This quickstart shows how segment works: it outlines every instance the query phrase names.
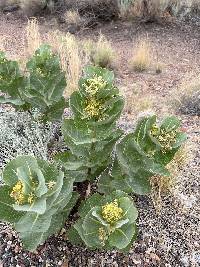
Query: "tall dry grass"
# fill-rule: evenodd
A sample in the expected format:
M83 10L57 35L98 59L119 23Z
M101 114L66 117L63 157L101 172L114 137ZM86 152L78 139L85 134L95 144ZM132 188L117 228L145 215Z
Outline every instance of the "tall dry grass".
M146 37L144 38L140 38L136 41L136 45L133 46L132 54L131 58L129 62L130 66L130 68L140 72L147 70L150 66L151 62L151 58L152 50L151 44L148 38Z
M65 35L58 31L53 31L55 32L49 32L46 39L47 43L49 43L58 54L59 55L62 69L65 71L67 78L67 87L65 91L65 97L67 97L75 90L77 90L78 86L78 82L80 77L83 65L82 55L81 52L78 41L77 40L72 34L68 33Z
M26 54L29 56L33 55L35 51L39 48L42 43L41 34L40 36L39 26L38 22L36 18L29 19L26 27L26 36L25 36L27 44L26 49Z

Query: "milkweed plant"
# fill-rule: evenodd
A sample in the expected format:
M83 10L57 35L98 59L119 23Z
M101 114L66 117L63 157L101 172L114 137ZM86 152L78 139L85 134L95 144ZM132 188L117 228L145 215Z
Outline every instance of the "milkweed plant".
M11 223L19 234L26 250L33 251L51 235L59 232L65 223L69 215L77 214L76 220L68 231L68 239L74 244L84 245L92 249L117 249L124 252L129 250L133 242L137 237L137 224L138 212L132 198L133 194L145 195L151 192L150 178L155 175L170 176L169 171L166 166L173 158L187 138L186 134L181 131L181 122L173 115L160 122L155 115L143 117L139 120L133 132L127 134L117 127L117 121L120 117L124 106L124 100L114 82L114 74L109 70L93 66L87 66L84 70L77 89L66 101L63 96L66 85L65 75L61 69L58 56L53 53L48 45L42 45L28 62L25 74L21 71L17 62L7 59L4 52L0 52L0 104L12 105L18 112L29 112L32 116L32 120L36 120L45 125L46 123L60 121L65 150L55 152L53 162L30 155L19 155L6 164L2 171L2 179L3 183L0 187L0 221ZM64 111L67 106L71 111L71 117L64 116ZM32 115L37 111L37 116Z

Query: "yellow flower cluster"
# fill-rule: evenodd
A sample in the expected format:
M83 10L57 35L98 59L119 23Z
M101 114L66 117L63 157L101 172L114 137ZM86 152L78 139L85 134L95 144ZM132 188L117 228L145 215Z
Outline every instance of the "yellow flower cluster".
M14 187L13 187L11 192L10 195L13 199L14 197L15 202L17 205L21 205L27 203L31 204L33 203L35 198L35 194L33 192L29 193L31 194L25 195L24 190L24 186L22 182L20 181L18 181ZM34 183L33 181L33 185L35 185Z
M97 92L105 87L107 83L104 79L100 76L95 75L94 78L88 79L87 80L85 84L84 83L85 91L91 96L97 95L96 94Z
M87 101L87 104L85 108L84 109L85 114L86 112L87 117L92 118L96 117L100 117L102 108L103 108L100 102L95 99L91 99Z
M168 133L164 132L166 131L161 130L161 134L159 135L158 139L164 151L165 150L170 150L172 149L172 145L175 143L176 139L176 131L172 131Z
M108 203L102 207L102 216L108 223L112 224L120 220L123 216L123 212L122 208L119 207L118 204L117 200L112 201L114 202Z
M151 131L151 135L155 137L160 143L164 151L169 150L173 149L172 148L173 143L176 141L176 131L167 132L164 130L163 129L159 130L159 128L156 124L152 127Z
M18 181L16 185L14 186L10 195L13 199L14 197L14 199L18 205L23 204L25 200L24 190L24 186L21 181Z

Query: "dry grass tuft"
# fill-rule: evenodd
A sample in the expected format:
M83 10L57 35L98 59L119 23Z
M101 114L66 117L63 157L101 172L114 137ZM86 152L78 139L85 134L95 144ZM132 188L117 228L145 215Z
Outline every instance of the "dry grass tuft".
M0 51L5 51L6 50L5 47L5 37L3 38L2 36L0 39Z
M197 75L192 72L187 74L181 82L179 86L172 91L169 98L169 102L172 104L173 108L174 108L184 114L192 114L200 116L200 75L197 76Z
M38 22L36 18L31 18L33 19L28 20L28 23L26 28L26 32L27 48L27 53L25 53L29 56L33 55L35 51L39 48L42 43L41 37L40 35Z
M150 67L151 61L151 52L152 50L151 45L148 39L146 38L142 38L144 39L139 39L138 44L133 48L132 57L129 63L130 64L130 68L135 70L136 71L142 72L146 70Z
M83 42L83 47L85 54L90 56L89 57L91 61L94 65L99 66L105 68L112 68L115 66L116 60L116 55L110 41L102 34L100 34L98 39L97 42L95 42L91 40L87 40Z
M69 97L72 92L77 89L79 77L80 77L83 65L82 54L79 48L79 44L75 37L69 33L64 36L60 31L56 31L48 32L44 41L49 44L59 56L62 69L65 71L67 79L67 87L65 91L65 97ZM39 26L37 21L34 17L33 19L29 20L26 30L27 48L26 54L30 56L34 54L35 50L37 50L43 42L40 35L39 30Z
M69 97L70 94L78 88L78 82L81 74L82 68L83 62L82 64L81 52L79 48L79 44L75 37L69 33L65 35L58 31L54 31L56 32L50 32L47 37L47 41L54 49L58 54L59 55L62 69L65 71L67 78L67 87L65 91L65 97Z
M80 15L78 11L76 10L69 10L65 12L64 17L65 21L67 24L71 24L77 26L81 25L83 21L83 20Z

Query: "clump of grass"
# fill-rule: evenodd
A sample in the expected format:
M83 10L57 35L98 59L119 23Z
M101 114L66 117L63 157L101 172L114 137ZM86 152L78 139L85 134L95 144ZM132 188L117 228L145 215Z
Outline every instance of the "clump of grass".
M5 42L4 44L5 40L5 36L4 38L0 38L0 51L5 51L6 50L5 47Z
M83 21L83 20L80 15L78 11L76 10L69 10L65 12L64 17L66 23L69 24L77 26L80 26Z
M114 64L115 54L112 46L111 43L104 35L100 34L98 41L97 40L95 51L93 57L94 64L98 66L105 67L113 67Z
M193 72L187 74L178 87L171 92L169 100L175 110L179 111L184 114L188 114L200 116L200 75L196 76Z
M31 18L33 19L28 20L28 23L26 28L26 32L27 48L27 55L29 56L33 55L34 52L39 48L42 43L41 36L39 30L39 26L38 22L36 18Z
M0 8L5 8L7 6L12 5L16 5L20 4L20 0L1 0L0 3Z
M84 49L84 50L89 56L91 61L94 65L99 66L105 68L113 68L115 64L116 60L116 55L110 41L102 34L100 34L98 39L97 42L90 40L85 41L83 45Z
M132 0L118 0L118 2L119 14L121 18L126 18L131 17L132 14L133 16L132 10L133 12L134 2L136 1Z
M132 57L129 63L130 63L130 68L135 70L136 71L142 72L146 70L150 67L151 59L151 46L149 41L146 37L145 39L140 39L138 42L137 46L133 48Z

